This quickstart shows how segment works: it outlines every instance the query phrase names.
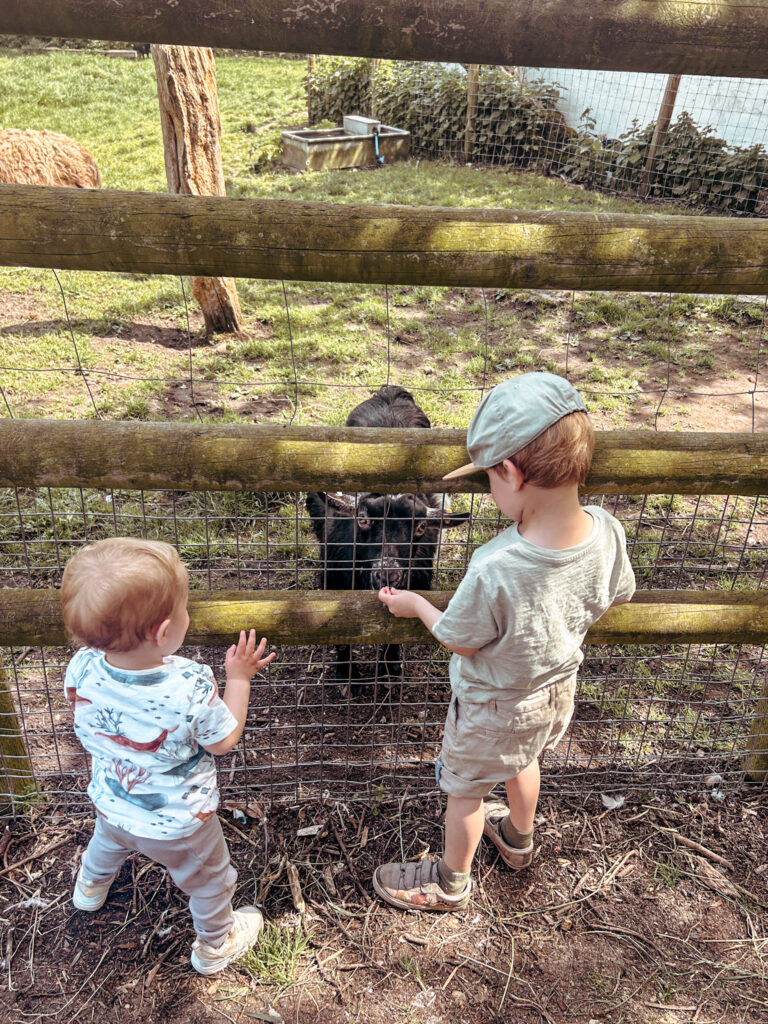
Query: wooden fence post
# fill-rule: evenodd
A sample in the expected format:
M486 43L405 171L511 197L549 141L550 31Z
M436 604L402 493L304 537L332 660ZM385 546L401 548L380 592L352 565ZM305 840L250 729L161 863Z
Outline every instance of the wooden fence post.
M655 166L659 151L663 145L671 119L682 75L669 75L667 81L645 166L643 170L640 185L638 191L639 198L645 198L650 190Z
M743 761L743 769L747 777L754 782L765 783L768 779L768 680L764 680L762 691L755 710L755 716L748 739L748 752Z
M471 163L474 143L479 85L480 64L470 64L466 66L467 72L467 112L464 145L464 163Z
M375 85L380 59L374 58L370 60L369 71L369 108L368 115L372 118L376 118L376 100Z
M24 739L24 735L15 708L7 672L4 668L2 658L0 654L0 803L6 803L6 794L18 796L23 796L35 788L34 777Z
M315 116L313 104L314 90L314 83L317 67L317 56L311 53L307 58L307 119L308 127L312 127L315 122Z

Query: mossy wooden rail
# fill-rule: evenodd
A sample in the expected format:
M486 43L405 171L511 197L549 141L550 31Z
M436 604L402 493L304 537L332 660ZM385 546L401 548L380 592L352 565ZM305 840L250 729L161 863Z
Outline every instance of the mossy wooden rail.
M206 646L229 646L241 629L253 625L275 645L350 643L429 642L433 638L417 619L399 619L392 617L373 592L291 591L219 591L191 592L189 601L190 625L186 642ZM768 591L639 591L630 603L609 609L587 634L586 643L659 644L691 643L768 644ZM36 645L59 646L66 644L58 590L0 590L0 646ZM441 609L446 606L453 592L431 591L428 598Z
M418 620L392 618L374 593L337 591L311 592L283 591L192 592L189 603L190 621L187 642L207 646L228 646L241 628L255 627L275 645L347 643L435 642ZM768 591L704 592L682 591L641 591L627 604L609 609L587 634L585 643L658 644L722 643L763 645L768 642ZM0 646L36 645L59 646L66 643L58 590L7 590L0 590ZM744 766L748 776L759 781L768 774L768 683L758 705ZM431 591L428 598L441 609L447 605L452 592Z
M106 271L391 284L743 294L768 294L768 219L737 219L693 216L420 207L249 199L70 189L0 184L0 265Z
M84 487L130 489L289 491L323 490L425 492L480 492L489 489L485 473L454 481L442 481L443 474L467 462L465 430L388 429L333 427L286 427L243 424L217 424L0 419L0 487ZM594 458L585 489L589 493L658 494L713 494L768 495L768 433L665 433L649 431L598 431Z
M438 4L415 0L311 0L243 0L236 4L222 0L133 0L128 4L106 3L102 0L4 0L0 8L0 33L73 38L138 39L143 41L284 52L343 54L377 57L550 67L589 68L750 77L765 76L768 47L768 7L765 0L667 0L663 3L631 0L443 0Z

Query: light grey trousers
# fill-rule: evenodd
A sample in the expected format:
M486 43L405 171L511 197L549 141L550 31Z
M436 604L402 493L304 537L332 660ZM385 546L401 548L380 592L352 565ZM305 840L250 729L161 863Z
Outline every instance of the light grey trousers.
M231 863L228 849L218 817L214 815L189 836L166 841L137 836L116 828L97 815L93 836L82 858L83 876L96 882L104 882L118 871L131 852L137 851L166 868L174 882L189 898L189 906L197 936L211 947L220 946L229 934L234 922L231 901L238 875Z

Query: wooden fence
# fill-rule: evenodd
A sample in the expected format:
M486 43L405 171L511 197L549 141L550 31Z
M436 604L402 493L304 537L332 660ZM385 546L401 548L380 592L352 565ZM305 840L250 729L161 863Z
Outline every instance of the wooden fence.
M768 294L768 221L716 218L362 206L69 190L0 185L0 264L40 267L408 284ZM139 0L127 5L107 5L99 0L4 0L0 12L0 33L117 39L379 57L768 77L768 0L652 3L549 0L511 4L506 0L447 0L439 5L403 0L320 0L310 5L274 0L251 0L234 6L219 0ZM464 434L454 431L404 432L215 427L163 424L6 422L0 422L0 484L7 486L103 486L149 488L446 490L441 474L464 459ZM768 435L677 435L618 432L600 436L589 486L605 493L767 493ZM190 640L217 644L254 610L275 643L311 639L324 642L424 639L419 624L390 619L371 595L258 593L194 595ZM630 605L612 610L590 631L588 642L764 642L768 641L767 593L657 592L639 593ZM0 644L64 642L56 591L7 590L0 601ZM763 695L745 769L756 779L768 775L768 686ZM8 756L18 758L18 745L9 711L0 739ZM464 490L483 490L482 479L459 484ZM163 457L169 437L174 441L173 459Z
M236 4L220 0L136 0L123 4L91 0L4 0L0 8L0 33L182 44L280 52L334 54L417 60L460 61L469 63L621 70L766 78L765 55L768 51L768 5L765 0L668 0L662 3L645 0L443 0L439 3L414 0L314 0L310 3L293 0L244 0Z
M81 190L36 186L0 185L0 264L67 269L418 285L768 294L768 220L631 214L390 206Z

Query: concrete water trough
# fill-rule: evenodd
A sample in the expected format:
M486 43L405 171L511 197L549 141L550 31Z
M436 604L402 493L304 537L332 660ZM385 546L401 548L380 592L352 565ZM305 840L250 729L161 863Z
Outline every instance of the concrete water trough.
M343 126L326 129L302 129L283 132L283 163L300 170L321 170L373 166L379 163L387 163L407 158L409 152L410 132L385 125L374 119L355 116L345 116Z

